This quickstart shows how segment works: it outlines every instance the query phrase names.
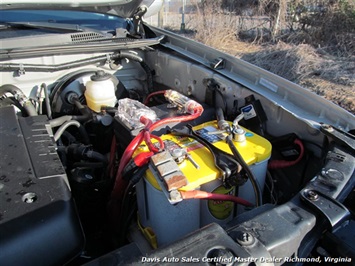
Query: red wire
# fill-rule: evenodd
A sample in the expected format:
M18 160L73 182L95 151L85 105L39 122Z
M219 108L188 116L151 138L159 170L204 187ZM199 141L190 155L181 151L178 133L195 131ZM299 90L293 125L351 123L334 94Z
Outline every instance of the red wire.
M221 194L213 193L208 192L199 190L194 190L192 191L180 191L180 193L183 199L205 199L223 201L231 201L237 204L238 204L249 207L255 206L253 204L246 200L232 195Z
M198 106L198 108L196 108L195 113L189 115L174 117L169 117L158 121L151 125L150 130L150 132L155 130L157 128L166 124L170 123L179 122L183 122L190 121L197 118L201 115L203 111L203 107L202 106Z
M161 91L157 91L152 93L148 95L144 102L145 105L148 105L149 101L151 98L152 97L156 95L163 94L167 91L163 90Z
M144 139L144 131L141 131L130 143L126 148L121 158L120 162L119 167L116 174L114 187L112 192L111 195L112 198L120 198L121 193L124 191L126 183L122 178L122 172L134 153L137 148L142 142ZM140 120L145 126L145 128L149 128L152 124L151 120L147 118L142 116Z
M279 160L273 160L269 162L268 167L270 169L274 169L283 168L295 165L296 164L303 158L304 152L304 148L303 144L300 139L295 139L294 142L294 144L298 145L300 149L300 153L297 159L293 161Z
M122 178L122 171L129 161L137 148L142 142L145 138L145 135L149 136L144 132L149 132L149 134L157 128L166 124L176 122L180 122L189 121L195 119L201 115L203 111L203 106L199 105L194 109L195 113L193 114L183 116L167 118L158 121L154 123L149 119L143 116L139 119L145 126L144 130L139 133L131 142L127 147L124 152L122 156L116 176L115 180L115 184L111 196L113 198L119 198L121 194L124 190L125 183ZM157 139L162 147L164 146L162 140L158 137L153 134L153 138ZM150 142L150 138L147 144L148 146Z
M150 134L154 129L168 123L175 122L189 121L194 119L198 117L202 114L203 110L201 104L194 109L195 113L191 115L163 119L153 124L151 120L145 117L140 118L141 122L146 126L130 143L125 150L121 158L119 166L116 175L115 180L114 187L111 193L111 199L108 206L109 210L111 214L111 225L114 229L120 226L121 205L122 196L127 186L127 181L122 178L122 172L132 157L132 156L139 145L141 144L145 137L145 132L149 133L150 137L157 139L162 147L164 145L162 141L159 137ZM149 139L148 143L151 141Z
M152 134L148 131L145 131L144 134L144 140L146 143L150 151L154 152L155 153L159 152L159 151L164 149L164 143L161 138L157 136ZM155 147L153 143L152 144L151 139L155 139L158 140L159 144L159 148Z
M143 131L141 131L131 142L127 147L124 152L120 161L119 167L116 174L114 187L112 192L111 195L112 198L119 198L122 192L124 191L125 183L121 176L124 168L127 164L128 163L137 147L140 145L143 140L144 136Z
M144 116L141 116L140 118L140 122L144 124L145 125L144 130L148 130L152 125L153 124L152 120Z

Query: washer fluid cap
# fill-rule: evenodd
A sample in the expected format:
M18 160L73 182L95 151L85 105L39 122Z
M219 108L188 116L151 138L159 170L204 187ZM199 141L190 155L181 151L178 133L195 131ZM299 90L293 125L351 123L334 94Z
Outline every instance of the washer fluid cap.
M98 70L95 74L90 77L91 80L94 81L103 81L107 80L111 78L111 75L102 70Z

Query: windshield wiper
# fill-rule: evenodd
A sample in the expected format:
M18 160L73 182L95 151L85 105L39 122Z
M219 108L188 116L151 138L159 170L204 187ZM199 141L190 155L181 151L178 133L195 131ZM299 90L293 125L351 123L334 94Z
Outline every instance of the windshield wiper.
M47 22L8 22L4 23L8 26L13 27L25 27L39 29L55 30L59 31L68 32L95 32L100 34L104 36L105 37L112 37L112 34L103 32L92 28L86 27L76 24L61 23Z

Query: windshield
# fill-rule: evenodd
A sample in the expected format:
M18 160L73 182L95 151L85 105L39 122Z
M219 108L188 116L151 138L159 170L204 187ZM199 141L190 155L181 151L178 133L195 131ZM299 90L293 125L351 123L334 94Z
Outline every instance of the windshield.
M29 35L45 34L50 33L57 33L61 30L67 29L67 31L80 31L74 29L89 29L109 33L115 33L116 29L127 29L129 24L129 20L116 16L98 13L79 11L53 10L4 10L0 12L0 22L2 25L0 33L0 39L7 38L28 36ZM54 27L54 25L70 25L70 24L74 25L73 30L69 27ZM44 28L43 23L46 23Z

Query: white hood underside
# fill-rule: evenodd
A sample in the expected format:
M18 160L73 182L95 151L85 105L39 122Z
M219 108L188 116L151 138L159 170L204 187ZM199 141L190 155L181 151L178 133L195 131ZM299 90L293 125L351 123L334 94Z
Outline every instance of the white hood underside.
M1 10L19 9L36 9L73 10L89 11L93 12L108 13L117 15L123 17L127 18L131 17L135 13L139 6L143 6L144 5L148 7L153 6L154 12L155 14L159 10L162 5L163 0L57 0L53 1L43 0L2 0L0 7ZM149 15L153 15L153 10L149 10Z

